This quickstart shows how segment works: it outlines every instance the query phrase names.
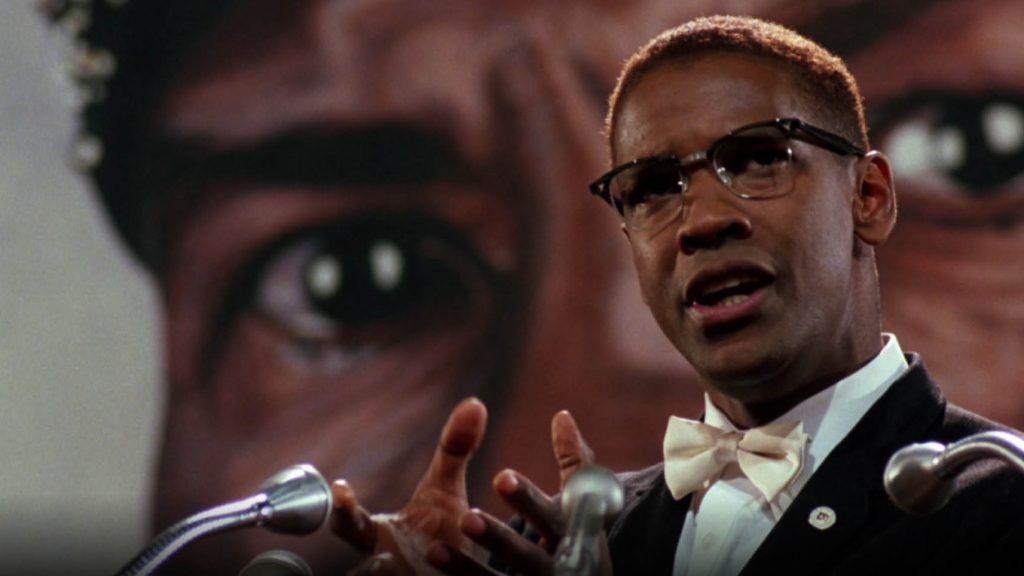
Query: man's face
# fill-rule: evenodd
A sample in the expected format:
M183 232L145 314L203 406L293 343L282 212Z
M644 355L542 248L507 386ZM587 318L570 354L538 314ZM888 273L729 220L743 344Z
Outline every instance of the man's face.
M643 295L663 331L708 382L712 396L724 396L746 404L772 402L801 392L797 388L841 375L860 362L858 346L870 329L869 288L854 258L855 234L851 206L856 185L856 159L844 158L802 142L792 140L794 184L789 195L766 199L742 199L730 192L706 167L693 172L680 216L665 229L628 232ZM623 103L615 136L616 165L637 158L668 154L683 156L706 149L716 138L744 125L776 118L796 117L827 128L800 103L789 75L780 65L744 55L712 54L663 64L642 77Z
M558 409L571 408L604 462L619 469L654 463L667 414L694 412L700 397L691 373L644 312L613 213L586 194L586 184L607 162L598 131L619 61L662 22L638 24L600 10L564 12L561 4L451 2L443 9L419 4L308 2L298 9L280 2L245 2L245 9L214 32L159 107L157 135L205 160L179 170L189 176L168 190L169 263L163 278L168 334L170 387L156 498L156 525L162 527L202 507L247 494L278 467L310 460L329 478L345 477L372 511L394 510L404 503L423 471L444 417L459 398L476 393L492 408L491 428L471 491L474 502L487 505L490 477L500 466L515 466L554 490L555 467L537 449L549 443L549 419ZM230 537L220 537L201 555L226 561L225 571L279 543L248 532L242 553L233 551ZM340 554L338 543L307 539L286 543L320 566Z

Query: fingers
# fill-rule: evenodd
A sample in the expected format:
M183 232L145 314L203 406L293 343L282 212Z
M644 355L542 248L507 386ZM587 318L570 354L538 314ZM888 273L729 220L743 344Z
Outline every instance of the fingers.
M470 458L482 442L487 416L486 407L478 400L470 397L455 407L443 429L431 462L408 504L398 514L371 517L359 504L351 487L342 480L332 484L333 506L331 521L332 531L364 554L376 554L358 567L356 574L419 573L430 568L423 561L425 542L435 539L457 546L467 541L458 528L458 519L467 507L465 479ZM390 552L391 556L381 556L381 552Z
M547 543L556 543L564 533L564 522L558 500L548 496L538 488L527 478L511 470L504 470L495 477L494 484L495 490L503 500L541 534L543 540Z
M553 570L552 557L546 550L517 532L503 522L479 510L472 510L461 516L460 525L463 533L475 542L489 551L492 557L502 561L513 573L537 575L551 574Z
M551 429L553 450L559 470L561 484L562 488L573 473L583 466L592 464L594 460L593 452L584 440L575 421L569 412L564 410L557 413L552 420Z
M332 516L330 520L332 532L350 544L357 550L363 553L371 553L377 545L377 529L366 510L360 506L353 490L345 480L335 480L331 487L333 504Z
M485 406L477 398L469 398L461 402L453 411L443 429L439 443L427 472L421 481L418 490L425 488L436 489L465 498L465 478L469 460L482 441L486 425L487 414Z

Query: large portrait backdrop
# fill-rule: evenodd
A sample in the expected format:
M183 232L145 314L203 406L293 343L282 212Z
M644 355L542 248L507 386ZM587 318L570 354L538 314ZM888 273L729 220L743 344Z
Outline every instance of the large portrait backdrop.
M423 469L448 410L467 394L482 397L490 409L489 433L471 476L472 498L490 507L489 480L502 467L516 467L554 490L558 482L549 447L549 420L557 410L570 409L603 464L621 470L656 463L668 415L699 415L702 399L694 371L662 335L640 299L629 254L615 214L587 193L587 184L609 166L602 130L606 99L624 59L655 33L697 15L727 12L776 19L825 45L847 61L865 97L872 144L892 159L899 203L897 231L878 252L884 326L909 351L918 352L951 401L1008 424L1024 428L1024 62L1024 4L1011 0L692 2L278 2L260 0L174 8L102 8L80 34L86 46L108 51L116 65L99 83L60 82L55 77L81 69L65 33L25 6L1 7L0 153L0 410L7 472L0 474L0 536L20 543L19 562L53 568L86 558L107 571L128 558L151 532L206 506L246 494L282 465L311 460L329 477L346 477L375 511L400 507ZM223 539L205 549L229 567L279 542L271 537ZM312 561L327 566L334 552L323 533L293 546Z

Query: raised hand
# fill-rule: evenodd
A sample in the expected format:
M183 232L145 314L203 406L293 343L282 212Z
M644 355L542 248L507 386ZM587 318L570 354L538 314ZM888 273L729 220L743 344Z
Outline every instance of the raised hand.
M504 501L518 513L535 532L534 537L526 537L491 515L478 510L471 510L462 515L459 525L464 534L490 553L493 558L505 564L512 573L544 576L553 574L554 568L553 552L564 534L566 522L558 499L546 494L524 476L512 470L504 470L495 477L494 488ZM581 467L593 463L593 453L583 439L574 420L567 411L557 413L552 421L552 443L562 485ZM494 570L485 566L476 559L442 541L430 545L427 558L431 564L454 576L477 576L499 574Z
M478 399L470 398L460 403L453 411L443 430L432 461L408 503L400 512L387 515L370 515L359 503L353 490L345 481L336 481L332 487L334 507L331 520L332 531L368 557L353 573L358 574L424 574L432 571L423 559L429 542L440 542L454 550L466 551L471 544L459 527L460 518L468 509L465 478L469 461L481 443L486 425L486 408Z

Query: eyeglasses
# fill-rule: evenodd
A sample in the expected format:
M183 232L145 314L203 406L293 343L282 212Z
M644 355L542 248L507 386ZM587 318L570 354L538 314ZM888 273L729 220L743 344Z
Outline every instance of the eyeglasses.
M793 118L779 118L742 126L717 139L708 149L685 156L664 155L633 160L612 169L590 185L590 191L610 204L621 216L628 229L639 231L656 231L676 218L682 208L682 199L688 188L692 170L703 164L709 165L720 182L739 198L762 199L783 196L793 190L794 180L792 140L800 140L839 155L865 156L864 150L841 136Z

